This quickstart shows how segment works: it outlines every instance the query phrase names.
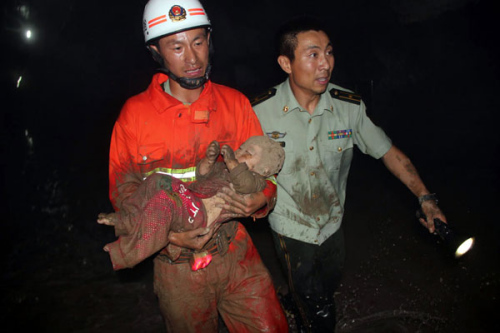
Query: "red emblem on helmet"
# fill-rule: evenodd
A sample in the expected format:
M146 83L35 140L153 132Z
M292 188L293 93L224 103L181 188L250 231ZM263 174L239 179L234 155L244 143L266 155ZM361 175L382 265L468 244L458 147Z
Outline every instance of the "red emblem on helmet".
M185 19L186 19L186 10L182 7L178 5L173 5L169 12L169 16L172 21L181 21Z

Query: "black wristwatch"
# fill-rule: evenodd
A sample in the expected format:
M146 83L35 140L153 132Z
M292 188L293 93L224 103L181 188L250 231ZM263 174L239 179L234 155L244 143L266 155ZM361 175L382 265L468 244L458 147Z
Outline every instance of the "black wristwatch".
M432 200L435 201L436 204L438 204L438 200L436 194L434 193L430 193L432 194L428 194L420 196L418 199L420 206L421 206L424 201Z

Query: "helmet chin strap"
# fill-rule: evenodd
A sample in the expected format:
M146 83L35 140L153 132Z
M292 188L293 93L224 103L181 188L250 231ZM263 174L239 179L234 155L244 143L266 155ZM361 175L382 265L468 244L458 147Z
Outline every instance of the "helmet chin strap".
M172 79L178 83L182 87L186 89L196 89L202 87L208 80L211 69L211 65L209 63L203 76L194 78L178 77L165 67L161 67L156 70L163 73L169 76L169 79Z

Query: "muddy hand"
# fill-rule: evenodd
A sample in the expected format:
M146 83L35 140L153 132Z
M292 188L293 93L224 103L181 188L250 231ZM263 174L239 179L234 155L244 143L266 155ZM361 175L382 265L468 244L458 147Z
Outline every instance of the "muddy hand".
M225 161L230 160L234 160L236 159L235 156L233 149L229 146L228 145L224 145L221 150L221 154L225 157L224 158Z
M217 193L217 197L222 198L225 202L222 204L217 204L217 207L228 211L222 215L227 218L248 217L266 204L266 198L262 192L243 195L236 193L232 187L232 183L230 187L224 187Z
M230 171L237 167L239 163L236 159L235 154L231 147L227 145L224 145L221 150L221 154L223 155L224 159L224 163L225 163L228 170Z
M447 223L446 218L440 209L435 202L429 200L422 203L421 207L422 211L426 218L420 218L419 220L422 225L428 229L430 233L434 233L435 229L434 223L434 219L439 219L445 223Z

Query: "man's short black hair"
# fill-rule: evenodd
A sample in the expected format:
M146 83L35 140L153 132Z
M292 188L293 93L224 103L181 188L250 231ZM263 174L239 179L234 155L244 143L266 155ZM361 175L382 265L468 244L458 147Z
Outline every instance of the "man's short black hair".
M278 55L282 55L288 57L292 62L294 59L294 52L296 48L298 43L297 36L300 33L310 31L322 31L328 33L323 23L318 19L313 17L307 16L301 16L293 19L287 22L278 30L277 36Z

